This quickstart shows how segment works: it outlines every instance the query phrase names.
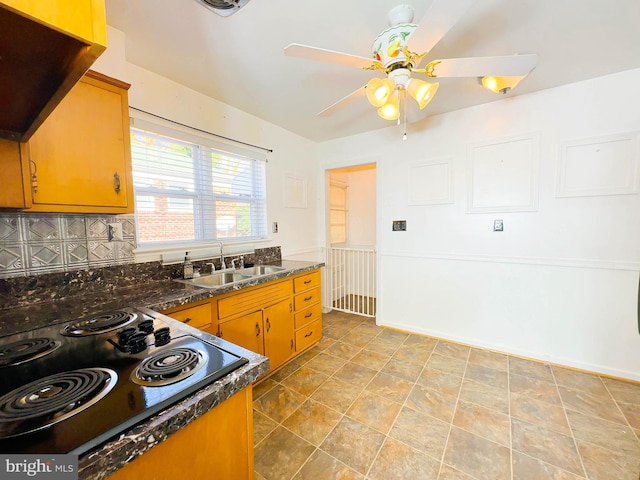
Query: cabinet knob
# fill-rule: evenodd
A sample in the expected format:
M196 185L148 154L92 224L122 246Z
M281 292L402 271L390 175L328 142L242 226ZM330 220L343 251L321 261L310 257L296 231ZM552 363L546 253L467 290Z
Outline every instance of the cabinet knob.
M182 322L184 323L188 323L192 321L192 318L188 317Z
M306 338L312 335L313 333L313 331L310 331L309 333L304 336Z
M270 321L268 317L266 319L267 328L266 332L269 333L270 329Z
M305 302L310 300L314 297L312 296L308 296L310 297L305 297L304 300Z
M306 285L312 283L312 280L305 280L303 283Z
M260 336L260 327L258 323L256 323L256 337Z
M119 174L116 171L114 174L114 191L118 194L120 193L121 189L121 183Z
M313 314L313 312L308 312L310 313L306 314L304 318L310 318Z

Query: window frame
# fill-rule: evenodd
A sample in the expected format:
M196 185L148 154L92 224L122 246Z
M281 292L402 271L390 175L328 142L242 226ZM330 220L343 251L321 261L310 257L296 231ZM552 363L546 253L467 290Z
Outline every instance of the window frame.
M206 135L197 130L193 130L188 127L178 128L142 118L132 114L130 129L132 137L134 133L147 134L153 136L166 137L196 147L192 149L192 177L194 184L194 191L163 190L152 186L136 186L135 163L132 143L132 174L134 183L135 217L137 236L136 240L137 252L161 252L182 251L186 248L193 249L202 246L216 245L222 242L226 244L252 244L268 241L267 216L266 153L246 149L218 141L213 135ZM166 198L168 203L172 198L192 199L193 205L191 209L193 213L193 238L145 241L140 240L140 225L138 213L146 209L137 204L140 196ZM198 185L214 186L214 174L207 171L205 157L197 151L203 148L210 149L224 157L255 162L250 169L252 193L245 198L230 194L215 193L212 187L210 193L199 190ZM251 212L259 212L249 216L252 235L236 237L218 237L216 229L219 219L216 208L220 202L246 203ZM207 209L211 209L212 214L206 214Z

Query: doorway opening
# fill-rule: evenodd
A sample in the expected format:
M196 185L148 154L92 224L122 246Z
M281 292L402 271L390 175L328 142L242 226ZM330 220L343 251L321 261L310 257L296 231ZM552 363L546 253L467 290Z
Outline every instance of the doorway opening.
M326 273L325 277L325 308L374 317L376 313L376 164L367 164L358 166L327 170L326 188L326 226L327 236L325 252Z

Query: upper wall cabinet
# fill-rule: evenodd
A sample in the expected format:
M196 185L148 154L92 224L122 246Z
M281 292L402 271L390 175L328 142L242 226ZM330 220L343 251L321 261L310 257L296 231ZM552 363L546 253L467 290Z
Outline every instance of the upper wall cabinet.
M0 195L0 208L18 208L28 212L111 213L133 213L133 195L127 91L130 85L100 74L90 71L78 82L34 135L28 143L0 142L0 162L2 183L12 186Z
M105 0L0 0L0 106L0 138L23 142L29 139L105 49L107 44L106 31Z

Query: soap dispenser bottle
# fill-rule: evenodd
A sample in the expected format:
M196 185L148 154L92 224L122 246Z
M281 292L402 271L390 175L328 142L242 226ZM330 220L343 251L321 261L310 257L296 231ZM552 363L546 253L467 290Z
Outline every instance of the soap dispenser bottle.
M183 278L186 279L192 279L194 276L194 272L193 265L189 258L189 252L186 252L185 257L185 259L183 265Z

